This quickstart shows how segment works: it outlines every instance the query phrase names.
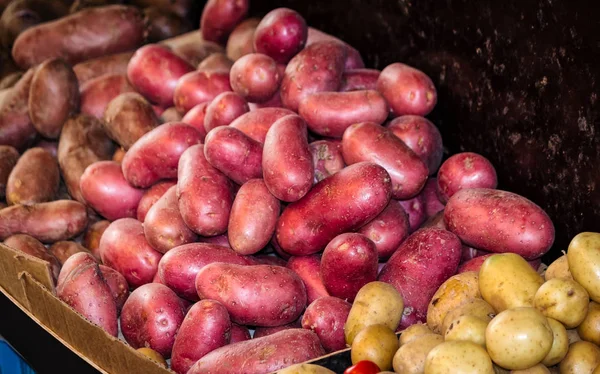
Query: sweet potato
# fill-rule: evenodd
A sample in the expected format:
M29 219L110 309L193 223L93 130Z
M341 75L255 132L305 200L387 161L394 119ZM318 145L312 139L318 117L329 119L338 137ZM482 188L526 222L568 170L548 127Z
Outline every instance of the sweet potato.
M233 65L230 72L230 81L232 90L250 102L265 102L272 98L279 89L282 77L275 61L270 57L266 55L258 53L252 53L244 56L237 60Z
M231 337L231 321L226 308L219 302L212 300L201 300L192 306L186 315L176 336L172 352L171 365L171 369L177 373L182 374L186 374L196 361L208 353L218 348L229 344Z
M226 46L226 54L231 60L235 61L247 54L254 52L253 41L255 30L260 22L260 18L248 18L237 25L229 35Z
M345 92L359 90L376 90L376 84L380 74L380 71L375 69L366 69L361 69L345 70L342 76L342 83L340 89L341 92Z
M448 231L434 228L420 229L407 238L390 258L379 274L378 280L393 285L403 297L405 309L401 320L399 329L404 329L417 322L425 322L428 305L432 297L442 283L457 272L461 255L461 242L455 235Z
M462 152L454 155L450 157L443 163L438 172L437 179L437 188L438 196L442 202L445 202L458 191L462 189L473 188L484 188L495 189L498 183L496 171L494 167L488 159L481 155L471 152Z
M409 217L400 203L396 200L390 200L388 206L376 217L357 231L372 240L376 247L379 257L383 259L387 259L393 254L403 241L407 238L410 233Z
M9 205L30 205L54 200L57 195L60 181L60 173L57 161L50 153L41 148L29 148L19 159L9 175L6 185L6 200Z
M246 326L239 325L234 323L231 323L231 335L230 344L231 344L243 341L250 340L251 338L249 330Z
M0 145L9 145L19 150L23 150L35 140L37 133L31 122L29 115L28 102L31 84L35 69L30 69L19 80L5 95L3 99L0 103Z
M122 163L123 173L128 182L134 186L142 188L150 187L161 179L171 179L177 177L177 170L180 157L188 147L201 143L202 135L193 127L180 122L173 122L159 126L142 136L127 152Z
M187 19L173 12L153 6L143 9L144 16L147 24L147 38L148 42L153 43L189 32L193 30L192 23Z
M323 283L320 273L321 256L318 253L306 256L293 256L289 258L286 266L297 274L303 280L307 294L307 301L309 304L313 302L317 299L326 296L330 296Z
M409 115L415 115L424 116L430 113L437 103L437 92L433 83L429 77L421 71L410 66L400 63L393 63L382 70L377 82L377 90L384 96L390 107L392 114L396 116Z
M218 72L229 73L234 63L234 62L227 57L225 53L221 52L214 52L208 56L198 64L197 70L201 71Z
M408 215L409 221L410 231L411 233L418 229L427 219L425 211L425 205L423 197L421 193L411 199L398 201Z
M239 95L233 92L223 92L214 98L207 107L204 122L204 126L207 133L213 129L220 126L227 126L234 120L245 113L249 111L248 103Z
M122 74L106 74L87 81L80 86L81 113L93 116L99 119L103 119L107 106L111 101L122 93L135 92L134 88L129 82L126 76Z
M4 198L6 190L6 184L8 180L10 174L17 162L20 156L18 151L14 147L7 145L0 145L0 198Z
M255 140L264 144L267 132L272 125L278 120L288 115L295 114L295 113L287 109L281 108L262 108L249 112L239 117L230 124L230 126L236 128Z
M48 262L50 265L50 270L55 281L57 281L60 274L61 264L55 256L50 252L46 248L42 243L32 236L24 234L16 234L10 236L4 240L4 244L14 249Z
M159 125L159 121L154 112L150 103L139 94L131 92L132 93L122 93L109 102L104 113L104 124L107 135L122 147L127 150L142 136Z
M88 222L86 207L82 204L75 201L63 200L57 200L51 202L41 203L29 206L21 205L14 205L0 210L0 240L3 240L9 236L16 234L26 234L30 235L44 243L49 243L72 238L83 232Z
M306 45L307 47L313 44L320 42L327 41L331 41L339 43L344 46L346 51L346 55L343 67L345 71L359 69L361 69L365 67L364 63L360 54L356 49L338 38L319 30L312 27L308 27L308 33Z
M444 219L448 229L454 233L467 245L490 252L498 253L509 252L516 253L529 260L540 257L547 252L554 242L555 231L553 223L544 210L530 200L514 193L498 190L480 188L460 190L452 196L448 202L444 211Z
M122 308L130 293L129 288L127 281L124 276L112 268L101 264L100 263L99 268L106 283L109 287L117 308L117 314L120 314Z
M127 66L134 52L123 52L99 57L79 63L73 66L73 71L76 76L80 86L92 79L105 75L126 75L127 71Z
M74 241L58 241L53 244L48 248L48 252L54 256L62 266L68 258L77 253L81 252L90 253L87 249L80 244Z
M249 0L210 0L205 3L200 22L200 30L204 39L222 44L225 44L227 38L237 24L241 22L247 15L249 7Z
M341 150L341 142L334 140L317 140L308 144L312 155L314 170L314 183L320 182L320 181L344 168L345 166Z
M59 137L63 125L68 118L79 110L80 100L79 85L75 74L70 66L61 59L56 58L43 62L37 69L32 79L28 101L29 114L34 127L42 135L47 138L55 139Z
M41 24L28 29L17 37L12 49L12 54L17 65L23 68L29 68L51 58L60 57L70 64L75 64L79 62L109 54L124 52L136 48L144 42L144 23L142 14L137 8L128 6L114 5L103 7L86 9L58 20Z
M172 180L164 180L166 181L159 182L154 185L147 190L146 190L144 194L140 200L137 209L137 220L143 223L148 212L151 208L167 191L172 186L176 185L176 181Z
M185 113L195 106L205 102L210 102L221 93L231 91L231 87L229 81L229 73L222 72L198 71L194 71L182 76L177 83L174 92L174 102L176 107L180 112Z
M253 41L254 49L256 52L264 54L272 58L279 63L286 64L299 52L303 49L306 44L308 33L308 28L305 19L297 12L288 8L278 8L271 11L264 16L256 28Z
M289 323L297 319L304 310L307 298L305 289L301 279L291 270L280 266L262 265L252 265L248 266L216 262L206 265L198 273L195 282L200 299L211 299L219 301L226 307L233 322L255 326L277 326Z
M348 302L336 297L330 296L326 296L318 299L311 303L307 308L302 318L302 327L314 331L317 335L322 345L327 352L337 351L346 348L344 328L347 319L352 305Z
M420 158L388 129L372 122L365 122L351 125L344 133L342 141L342 151L344 159L347 164L352 164L357 162L368 161L374 162L384 167L391 177L393 197L397 199L409 199L417 195L426 183L428 172L427 167Z
M204 126L204 122L206 114L206 110L208 106L209 102L204 102L193 107L182 117L181 121L194 127L203 135L203 140L206 135L206 131Z
M85 233L84 238L82 243L84 247L88 249L98 262L101 262L101 256L99 252L99 246L101 238L106 228L110 225L110 221L105 220L101 220L90 225L87 229Z
M57 281L57 286L60 286L69 275L74 269L88 265L97 263L93 256L87 252L78 252L66 259L62 265Z

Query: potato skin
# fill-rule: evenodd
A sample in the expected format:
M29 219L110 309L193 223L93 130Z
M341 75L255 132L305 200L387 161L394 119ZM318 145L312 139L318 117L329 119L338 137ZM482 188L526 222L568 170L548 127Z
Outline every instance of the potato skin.
M56 284L58 285L62 284L67 277L74 269L82 267L88 265L98 263L95 259L90 253L82 252L78 252L69 257L62 265Z
M192 31L193 28L191 22L187 19L175 13L156 6L148 6L143 11L145 20L148 25L147 38L148 42L153 43L186 33Z
M236 61L243 56L254 52L253 41L255 30L262 19L256 18L248 18L238 24L233 30L227 39L226 50L227 55L232 61Z
M400 329L405 328L417 322L425 322L429 302L439 287L450 277L456 273L460 261L461 251L461 242L455 235L448 231L432 228L418 230L406 239L388 261L379 274L378 280L392 284L402 295L407 310L403 313Z
M474 343L467 341L448 341L434 347L427 356L424 369L425 373L438 374L452 372L459 372L463 373L467 372L487 374L493 374L494 370L492 361L484 348Z
M10 247L45 261L49 263L54 280L57 281L60 274L61 264L55 256L49 251L46 248L40 241L30 235L22 234L16 234L10 236L4 240L4 244Z
M41 24L28 29L17 37L12 49L12 54L15 61L21 68L28 68L38 64L50 58L61 57L69 64L75 64L79 62L108 54L123 52L136 48L144 42L144 27L143 16L137 8L119 5L113 5L104 7L86 9L58 20ZM78 43L73 40L86 40L86 43Z
M182 113L186 113L197 105L206 102L210 102L220 94L231 90L229 79L229 72L192 71L179 79L176 84L173 98L176 108Z
M206 134L206 130L204 126L204 122L207 108L209 103L208 102L204 102L193 107L182 117L180 121L190 125L197 129L202 135L203 139L205 138ZM180 113L174 107L172 108L178 113Z
M364 235L374 242L379 258L385 259L390 257L396 250L404 240L408 237L410 232L409 219L405 211L397 200L390 200L387 207L377 216L371 221L359 229L358 232Z
M334 42L342 44L346 52L346 56L344 62L343 69L344 71L357 69L361 69L365 67L364 63L360 54L357 50L347 43L343 41L336 37L319 30L312 27L308 27L308 35L307 39L306 46L309 46L323 41Z
M197 70L202 70L216 72L224 72L229 73L235 61L230 60L223 52L214 52L201 61L198 65Z
M334 140L317 140L308 144L312 155L314 170L314 179L313 183L317 183L342 169L346 166L344 162L341 150L341 142Z
M259 109L249 112L239 117L229 125L241 131L251 138L263 144L264 144L267 132L272 125L278 120L286 116L296 114L293 112L284 108L259 108Z
M581 340L587 341L593 343L597 345L600 343L600 305L594 301L590 301L588 307L588 311L584 319L581 323L576 329L577 333Z
M391 195L391 181L388 173L382 167L372 163L359 163L347 167L318 183L300 200L287 206L282 213L276 227L276 240L283 250L289 254L298 256L312 254L320 251L337 235L360 227L374 218L388 205Z
M296 320L305 309L307 298L305 289L301 279L292 271L284 267L267 265L256 265L246 266L216 262L205 266L198 273L195 282L200 299L211 299L219 301L227 308L233 322L255 326L280 326Z
M303 281L307 294L307 302L310 304L322 297L330 296L323 283L320 273L321 256L318 254L311 254L313 255L301 256L291 256L287 262L286 267L294 271Z
M90 253L85 247L78 243L74 241L58 241L53 244L48 248L48 252L54 256L62 266L68 258L77 253L81 252Z
M0 198L4 198L6 195L6 184L8 180L9 176L20 157L19 153L14 147L7 145L0 145Z
M137 220L143 223L148 212L155 203L168 191L170 187L174 186L178 183L174 180L166 180L157 183L145 191L137 206Z
M566 254L564 254L549 265L544 274L544 277L546 281L556 278L569 279L573 279L573 278L569 269L568 259Z
M314 331L318 336L320 341L326 352L334 352L346 348L345 338L343 329L351 309L352 305L348 302L336 297L330 296L325 296L316 300L309 304L302 318L302 327Z
M114 269L104 265L100 264L99 268L106 283L109 287L117 308L117 313L120 314L122 308L130 293L129 288L127 281L124 276Z
M246 17L249 7L249 0L210 0L205 4L200 21L200 28L202 36L205 40L216 42L221 44L225 44L227 38L236 25Z
M567 259L570 271L574 279L585 288L589 294L591 299L596 302L600 302L600 279L598 275L598 257L597 249L600 243L600 233L588 232L583 232L576 235L570 242L567 252Z
M274 59L277 63L286 64L299 52L303 49L306 44L308 33L308 28L305 19L297 12L288 8L278 8L271 11L264 16L258 25L255 31L253 41L254 49L256 52L264 54Z
M595 345L591 343L583 341L573 343L569 347L569 351L562 361L560 362L559 367L561 373L592 373L600 364L600 349Z
M322 366L314 364L309 364L303 363L305 364L296 364L283 369L276 372L279 374L334 374L336 373Z
M60 172L57 160L48 152L41 148L31 148L25 151L19 159L9 175L6 186L6 200L9 205L15 205L19 204L28 205L50 201L54 199L58 192L60 181Z
M101 262L101 257L99 252L99 248L100 240L106 228L110 225L110 221L106 220L102 220L89 225L85 233L84 238L82 244L86 248L91 252L98 262Z
M80 93L81 113L96 117L97 119L102 120L108 105L111 101L122 93L135 92L134 87L130 84L125 75L121 74L108 74L89 80L80 86Z
M565 327L570 329L575 328L583 322L588 312L589 295L585 289L578 283L573 280L557 278L544 282L537 291L533 299L534 305L537 308L548 318L552 318L562 323Z
M495 169L490 161L481 155L471 152L462 152L454 155L447 159L441 166L438 172L437 177L438 195L441 201L445 202L460 189L475 188L484 188L495 189L497 186L497 177Z
M430 351L437 346L443 343L444 339L441 335L432 333L430 332L416 336L403 344L401 343L399 348L394 355L392 364L395 372L412 374L423 373L427 356ZM404 335L404 333L402 333L401 340ZM414 326L418 326L421 324L416 324Z
M13 87L8 90L0 103L0 145L9 145L19 150L23 149L33 142L37 134L29 116L28 102L31 84L35 69L29 69L19 80Z
M299 320L297 320L288 324L277 326L271 327L267 327L257 326L254 331L253 338L254 339L270 335L285 330L291 329L298 328L302 327Z
M239 325L234 323L231 323L231 335L230 344L231 344L243 341L250 340L251 338L249 330L246 326Z
M448 229L454 233L466 244L476 248L495 253L512 252L520 255L529 260L538 258L548 251L554 241L555 230L552 221L542 209L531 201L519 195L510 192L482 188L460 190L449 199L444 211L444 219Z
M187 374L196 374L212 372L218 372L223 374L256 373L268 373L321 356L325 354L317 336L314 332L304 329L288 329L268 336L228 345L215 350L198 360ZM294 347L294 349L283 349L286 347Z
M256 103L263 103L269 100L278 90L281 82L282 76L278 69L277 64L272 58L264 54L258 53L252 53L244 56L237 60L231 68L230 75L231 86L234 91L248 101Z
M104 124L107 135L122 147L127 150L142 136L159 125L159 120L156 116L149 102L139 94L130 92L121 94L109 102L104 113Z
M73 71L76 76L80 86L90 80L103 75L126 75L128 63L134 52L122 52L103 56L88 60L77 64L73 66Z
M222 304L217 301L211 300L201 300L193 305L187 313L176 336L172 351L171 364L171 369L177 373L184 374L193 366L196 361L208 353L218 348L229 344L231 337L231 322L227 310Z
M358 69L345 70L342 76L342 83L339 92L347 92L359 90L375 90L376 88L377 79L379 78L380 72L379 70L373 69L358 68Z
M373 362L382 370L391 370L393 357L399 347L398 339L393 330L386 326L381 324L371 325L366 327L358 333L352 344L351 355L351 360L354 365L361 361L366 360Z

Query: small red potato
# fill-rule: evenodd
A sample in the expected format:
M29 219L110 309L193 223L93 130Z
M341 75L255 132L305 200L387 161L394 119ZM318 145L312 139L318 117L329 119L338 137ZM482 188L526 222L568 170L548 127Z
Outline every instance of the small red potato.
M171 290L167 286L156 283L150 283L141 286L132 292L123 306L120 317L122 334L126 340L133 348L148 347L158 352L165 358L170 358L176 335L184 319L186 308L182 300Z
M233 30L247 15L249 7L249 0L208 0L203 9L200 24L200 29L202 36L205 40L216 42L224 45L228 36Z
M7 145L0 145L0 198L5 198L6 186L9 176L20 157L19 153L14 147Z
M264 54L258 53L252 53L244 56L237 60L233 65L230 72L230 79L232 90L248 101L256 103L263 103L268 101L278 92L282 77L275 61L270 57Z
M306 44L308 33L308 29L305 19L297 12L291 9L285 8L278 8L271 11L264 16L258 25L254 34L253 45L256 52L264 54L270 57L278 63L286 64L299 52L303 49Z
M409 218L410 230L411 233L418 229L425 222L427 218L425 212L425 206L423 197L421 193L411 199L399 201L400 204L408 215Z
M57 159L44 149L40 148L31 148L25 151L19 159L9 175L6 185L6 200L9 205L31 205L54 200L58 192L60 181L60 171Z
M251 338L249 329L247 327L243 326L233 323L231 323L231 335L230 344L232 344L243 341L250 340Z
M77 64L73 66L73 71L76 76L80 86L90 80L103 75L126 75L128 62L133 54L133 52L124 52L115 54L107 55L88 60Z
M35 69L29 69L19 80L14 86L8 89L0 102L0 145L9 145L19 150L23 150L35 140L37 133L31 121L29 114L28 102L31 84Z
M230 60L223 52L216 52L211 54L203 60L198 65L197 70L199 71L220 72L229 73L235 61Z
M3 241L5 245L17 250L45 261L49 263L54 280L57 281L59 277L61 268L61 264L55 256L49 251L46 248L40 241L30 235L22 234L17 234L10 236Z
M204 122L204 126L207 133L213 129L220 126L227 126L234 120L245 113L249 111L248 103L239 95L233 92L223 92L214 98L207 107Z
M109 75L103 75L89 80L80 86L81 113L96 117L101 120L104 116L107 106L111 101L122 93L135 92L134 87L130 84L125 75L119 74L113 74Z
M427 218L429 218L435 215L444 210L445 205L440 201L437 191L437 178L432 177L427 180L426 184L421 193L425 207L425 214Z
M58 241L53 244L48 248L48 252L57 259L61 266L65 263L65 261L73 255L81 252L90 253L85 247L78 243L74 241Z
M365 67L364 63L360 54L356 49L338 38L314 28L308 26L308 35L307 39L306 46L309 46L316 43L324 41L331 41L336 42L342 44L345 48L346 52L346 56L343 67L344 71L359 69L361 69Z
M205 118L207 109L209 102L204 102L193 107L182 117L181 121L192 126L198 130L202 134L203 140L206 135L206 131L204 125Z
M182 76L178 81L174 93L174 102L177 109L182 113L186 113L196 105L212 101L220 94L226 92L231 91L228 72L194 71Z
M102 220L89 225L85 233L84 238L82 243L84 247L88 249L98 262L101 262L101 257L99 252L99 248L100 240L106 228L110 225L110 221Z
M346 92L360 90L375 90L377 86L377 81L380 75L380 71L375 69L361 69L345 70L342 76L342 83L340 88L340 92Z
M377 83L377 90L384 96L390 107L392 114L396 116L409 115L414 115L425 116L431 112L437 103L437 92L430 78L420 70L401 63L393 63L382 70Z
M251 138L263 144L264 144L267 132L272 125L278 120L286 116L295 114L297 114L287 109L281 108L260 108L253 111L246 113L239 117L230 124L230 126L236 128L244 133Z
M159 120L155 114L150 103L139 94L130 92L121 94L109 102L104 113L104 127L108 136L127 151L139 138L159 125Z
M484 188L495 189L498 183L496 171L494 167L488 159L483 156L476 153L468 152L462 152L454 155L450 157L443 163L438 172L437 177L438 196L442 202L445 202L458 191L462 189L473 188Z
M320 273L321 261L321 256L318 254L311 254L313 255L301 256L291 256L287 262L286 267L294 271L303 281L307 294L307 301L309 304L322 297L330 295L323 283Z
M348 302L339 298L331 296L326 296L318 299L311 303L307 308L302 318L302 328L314 331L317 335L322 345L327 352L332 352L344 349L346 346L344 331L344 326L348 317L352 305Z
M226 46L226 54L232 61L236 61L244 55L254 52L253 41L255 31L261 20L258 18L248 18L237 25L229 35Z
M151 207L169 190L169 188L176 185L176 181L172 180L166 180L157 183L145 191L137 207L137 221L144 222L146 216Z
M120 314L122 308L130 293L129 288L127 281L124 276L114 269L104 265L100 264L99 267L103 277L106 283L109 287L117 308L117 314Z
M375 244L379 258L383 259L387 259L397 250L400 245L410 234L410 230L409 217L399 201L395 200L390 200L388 206L377 216L371 221L357 231L370 239Z
M341 147L341 142L334 140L317 140L308 144L312 155L314 170L314 183L317 183L342 169L346 166L344 162Z

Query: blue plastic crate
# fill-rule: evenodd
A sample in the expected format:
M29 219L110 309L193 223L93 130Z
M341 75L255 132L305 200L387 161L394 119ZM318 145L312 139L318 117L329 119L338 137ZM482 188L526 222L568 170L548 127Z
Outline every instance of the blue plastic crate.
M4 340L0 336L0 374L35 374L35 372L11 346Z

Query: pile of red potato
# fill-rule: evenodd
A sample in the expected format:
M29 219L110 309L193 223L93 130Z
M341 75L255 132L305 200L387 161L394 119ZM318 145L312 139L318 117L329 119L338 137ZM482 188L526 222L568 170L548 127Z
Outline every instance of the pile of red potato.
M0 238L6 245L51 262L56 280L56 296L115 337L120 333L133 348L149 348L162 356L176 373L267 373L345 348L344 327L354 298L365 284L378 280L393 285L403 298L404 310L398 331L426 320L428 305L441 284L456 273L478 269L491 253L512 252L521 255L536 269L554 241L554 224L540 207L520 195L498 190L495 168L482 154L460 153L443 160L442 138L436 126L425 118L438 100L434 84L422 71L398 62L380 70L366 69L358 51L343 41L308 26L304 18L292 9L276 8L261 19L247 18L248 0L209 0L202 11L200 29L187 32L185 24L162 28L137 6L115 5L75 8L71 14L24 28L12 40L12 58L20 70L0 93L0 195L8 205L0 210ZM175 7L191 3L175 1Z

